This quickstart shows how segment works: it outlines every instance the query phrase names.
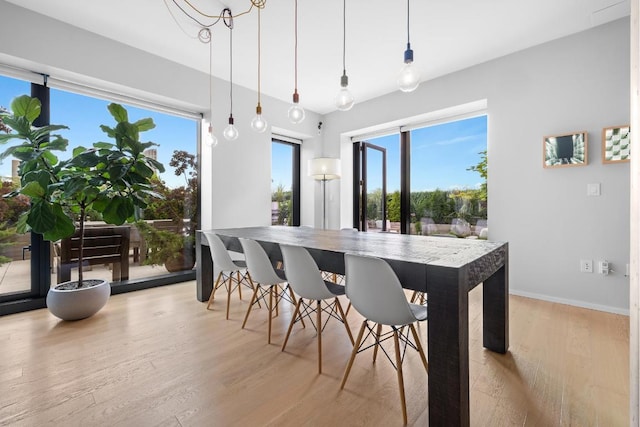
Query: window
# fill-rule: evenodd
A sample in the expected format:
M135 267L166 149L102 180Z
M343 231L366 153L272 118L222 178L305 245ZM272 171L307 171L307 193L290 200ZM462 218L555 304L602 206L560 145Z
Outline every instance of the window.
M161 244L146 236L137 224L130 225L129 277L112 288L115 293L189 280L196 278L193 270L195 234L199 222L198 145L199 122L195 117L185 118L186 112L177 112L181 117L120 103L128 110L130 122L151 116L157 127L143 134L142 139L160 144L146 153L164 164L166 172L157 174L156 189L165 198L154 200L140 215L153 231L163 237ZM2 257L0 288L0 314L43 307L49 285L58 281L60 242L45 242L40 235L26 236L15 234L15 218L20 212L20 199L0 200L0 253ZM69 140L69 149L79 146L91 147L94 142L110 140L99 127L103 124L113 127L114 121L107 109L109 101L62 90L50 89L45 86L7 77L0 75L0 106L8 107L15 96L27 94L41 99L43 111L50 113L50 123L67 125L71 129L58 132ZM0 164L1 188L5 193L14 187L16 162L9 158ZM112 278L107 266L98 265L85 268L85 277ZM168 259L159 260L160 253L169 249L176 256L170 271ZM87 225L97 227L104 225L98 213L93 212ZM77 268L72 268L71 280L77 277ZM70 155L69 151L59 156L62 160ZM83 93L91 92L91 88L80 88ZM126 97L113 94L122 99Z
M286 142L275 138L272 142L272 168L271 189L272 193L271 202L271 225L297 226L300 224L300 148L298 143Z
M411 185L410 202L410 234L431 235L442 235L462 237L479 237L486 238L487 215L486 159L487 137L487 115L410 130L410 181Z
M143 220L130 227L130 248L129 281L133 281L192 270L195 261L194 246L199 214L197 175L197 138L198 124L193 120L123 104L127 111L131 122L148 117L152 118L157 127L141 135L141 140L154 142L159 145L147 150L145 154L161 162L165 168L165 173L158 173L154 181L155 189L163 198L152 200L148 208L138 214ZM69 140L70 149L79 145L87 147L98 141L110 141L105 133L100 129L100 125L114 126L114 121L107 109L110 101L62 90L51 89L51 123L68 125L70 129L63 133ZM91 213L85 226L92 227L101 227L106 225L98 213ZM85 278L112 276L102 268L93 266L90 271L85 271ZM72 269L71 281L77 278L77 269ZM51 283L58 283L55 271ZM60 248L54 245L55 256Z
M368 139L354 144L355 169L354 174L354 222L361 231L382 231L426 235L479 238L487 238L487 156L487 115L414 129L404 130L400 133Z

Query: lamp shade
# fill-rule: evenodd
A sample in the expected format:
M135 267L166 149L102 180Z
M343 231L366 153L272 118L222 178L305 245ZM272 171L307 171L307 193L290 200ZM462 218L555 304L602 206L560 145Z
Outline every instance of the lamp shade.
M331 180L340 178L340 172L341 166L340 159L323 157L309 160L308 168L310 176L317 180Z

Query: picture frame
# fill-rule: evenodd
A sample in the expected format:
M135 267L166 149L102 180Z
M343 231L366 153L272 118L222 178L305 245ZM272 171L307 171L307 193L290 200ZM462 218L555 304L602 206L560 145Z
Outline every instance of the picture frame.
M622 125L603 128L602 133L602 161L604 164L630 162L630 146L631 142L630 135L630 125Z
M580 131L567 134L543 136L543 167L546 168L584 166L588 164L588 133L585 131Z

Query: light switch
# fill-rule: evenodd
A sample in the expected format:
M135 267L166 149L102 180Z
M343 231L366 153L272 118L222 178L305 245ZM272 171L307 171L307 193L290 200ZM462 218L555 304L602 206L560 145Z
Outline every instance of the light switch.
M592 184L587 184L587 196L600 196L601 194L601 190L600 183L594 183Z

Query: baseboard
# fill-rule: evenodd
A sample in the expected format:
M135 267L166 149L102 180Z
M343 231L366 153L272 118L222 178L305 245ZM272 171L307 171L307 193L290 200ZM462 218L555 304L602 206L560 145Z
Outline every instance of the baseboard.
M622 309L617 307L605 306L607 305L594 304L582 301L553 297L546 295L521 291L510 289L510 294L530 298L568 305L580 307L600 311L629 316L630 312L629 309Z

